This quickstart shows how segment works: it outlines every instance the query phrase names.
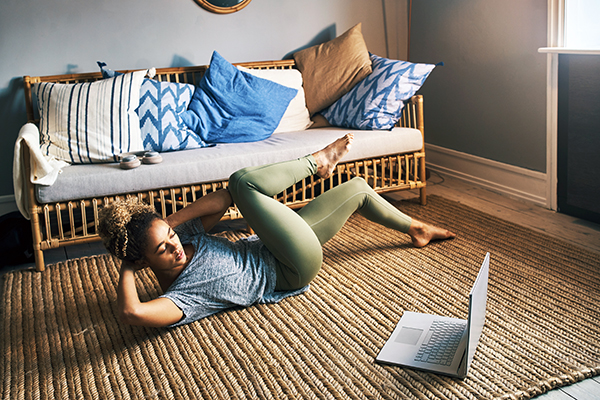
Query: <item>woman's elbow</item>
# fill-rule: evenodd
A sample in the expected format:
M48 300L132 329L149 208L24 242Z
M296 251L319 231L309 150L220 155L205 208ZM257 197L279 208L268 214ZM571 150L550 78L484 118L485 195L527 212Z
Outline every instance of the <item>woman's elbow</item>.
M118 316L121 323L129 325L138 325L135 323L137 320L137 316L133 310L120 310L120 311Z
M148 324L144 324L144 318L142 314L140 309L131 307L127 307L120 310L118 315L120 322L129 325L143 326Z
M143 313L143 310L131 308L127 309L120 310L118 317L121 323L128 325L138 326L153 327L165 327L177 321L169 321L159 318L155 315L148 315Z

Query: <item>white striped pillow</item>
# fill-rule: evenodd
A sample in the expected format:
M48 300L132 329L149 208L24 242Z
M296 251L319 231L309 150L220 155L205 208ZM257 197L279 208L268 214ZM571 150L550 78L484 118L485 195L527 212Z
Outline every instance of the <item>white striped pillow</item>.
M73 163L116 162L120 153L144 150L141 136L139 117L135 111L139 104L140 88L147 71L143 70L89 83L69 84L61 84L45 82L34 84L33 91L37 99L40 116L40 140L42 153Z

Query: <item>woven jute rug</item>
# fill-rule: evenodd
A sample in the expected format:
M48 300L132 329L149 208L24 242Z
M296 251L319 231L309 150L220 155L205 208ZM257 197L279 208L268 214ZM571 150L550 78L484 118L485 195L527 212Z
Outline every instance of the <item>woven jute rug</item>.
M3 399L138 399L321 398L326 399L399 398L436 399L529 398L558 387L600 374L600 256L441 198L430 195L427 207L403 201L397 207L416 218L452 229L460 235L456 240L433 243L424 249L414 249L406 236L375 225L358 216L353 216L341 233L326 245L324 266L308 292L276 304L229 310L177 329L149 329L122 325L116 318L115 305L119 263L110 256L90 257L48 266L46 272L19 271L6 274L3 280L0 377L0 393ZM374 359L405 310L466 318L468 293L487 251L491 257L487 321L471 369L464 380L374 363ZM144 300L156 296L160 290L153 277L143 271L138 273L138 290Z

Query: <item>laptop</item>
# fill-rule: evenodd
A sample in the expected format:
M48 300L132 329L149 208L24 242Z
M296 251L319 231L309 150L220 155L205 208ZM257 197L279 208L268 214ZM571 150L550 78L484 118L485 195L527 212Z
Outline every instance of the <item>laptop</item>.
M406 311L397 325L392 334L376 358L377 362L386 364L397 365L460 378L465 377L472 361L481 335L485 320L490 254L488 251L469 295L469 311L467 320Z

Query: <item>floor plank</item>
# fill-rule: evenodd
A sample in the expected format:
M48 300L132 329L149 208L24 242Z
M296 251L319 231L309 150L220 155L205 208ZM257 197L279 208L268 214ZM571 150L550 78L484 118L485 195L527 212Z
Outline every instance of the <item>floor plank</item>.
M595 400L600 399L600 383L593 379L588 379L573 385L572 385L561 388L563 392L578 400Z
M534 398L537 400L574 400L574 398L569 395L561 390L560 389L556 389L551 391L537 397Z

